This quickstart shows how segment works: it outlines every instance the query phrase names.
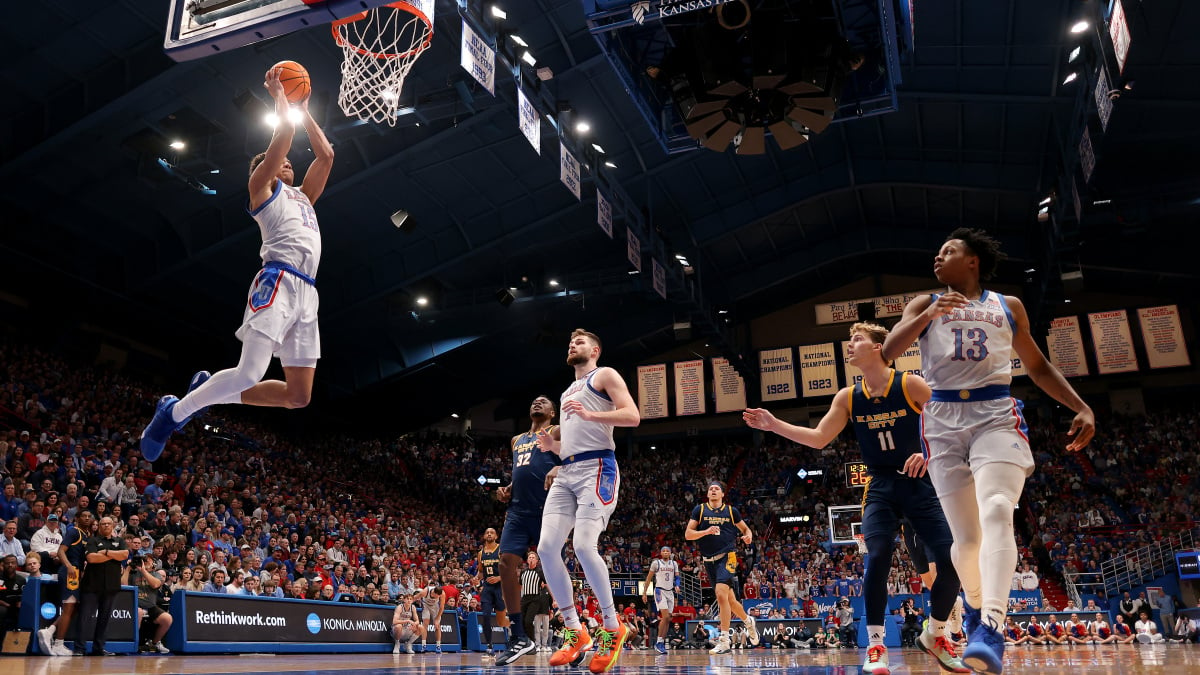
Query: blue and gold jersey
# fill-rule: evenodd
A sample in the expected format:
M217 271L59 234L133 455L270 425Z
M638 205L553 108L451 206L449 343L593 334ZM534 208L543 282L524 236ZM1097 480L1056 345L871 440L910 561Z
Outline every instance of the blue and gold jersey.
M499 576L500 572L500 550L498 545L490 552L485 548L481 549L480 556L482 574L483 578Z
M909 395L907 388L909 374L890 370L887 385L882 392L869 392L864 379L853 386L848 402L849 414L862 455L863 461L873 473L880 471L899 470L913 453L921 453L920 409Z
M546 498L545 478L551 469L560 464L560 458L553 453L540 450L536 443L536 435L529 431L515 438L513 443L512 490L509 510L525 514L535 514L540 518ZM547 426L545 431L551 434L555 426Z
M730 505L723 505L717 509L712 509L706 502L694 507L690 519L697 522L696 531L703 531L714 525L720 527L720 534L703 536L697 540L701 555L708 558L724 553L735 551L737 537L741 534L736 524L743 521L739 511Z

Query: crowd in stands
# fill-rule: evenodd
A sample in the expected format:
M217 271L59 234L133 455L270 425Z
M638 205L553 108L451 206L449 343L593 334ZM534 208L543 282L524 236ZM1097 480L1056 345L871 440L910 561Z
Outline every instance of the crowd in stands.
M507 439L485 440L423 432L388 440L333 436L298 440L267 430L241 409L219 409L173 438L162 458L152 464L141 459L136 443L160 392L109 370L72 364L34 347L0 343L0 518L12 535L0 537L0 553L19 545L21 564L51 572L58 566L50 557L46 530L60 530L86 509L118 519L117 533L166 576L169 588L362 602L393 602L436 579L446 586L452 605L470 605L482 530L502 525L503 509L476 481L476 476L508 477L511 459ZM622 458L622 501L600 546L614 573L644 574L649 560L661 545L671 545L685 571L701 572L698 550L681 536L691 511L703 498L706 481L717 477L730 483L729 502L737 506L757 536L742 558L743 595L749 598L791 598L802 613L805 597L860 595L864 560L856 546L828 546L827 506L860 503L862 489L845 487L840 467L859 458L854 443L840 439L821 451L776 442L753 449L734 441L687 438ZM1036 426L1031 433L1039 464L1023 498L1024 562L1065 571L1093 569L1104 558L1135 547L1196 516L1199 417L1193 410L1138 417L1116 416L1098 426L1097 438L1083 455L1067 455L1058 427ZM889 591L905 594L921 584L902 545L897 549ZM798 481L794 474L800 465L827 467L825 480ZM811 513L811 521L778 525L779 513ZM1124 522L1148 526L1125 532L1110 527ZM581 572L568 549L568 568Z

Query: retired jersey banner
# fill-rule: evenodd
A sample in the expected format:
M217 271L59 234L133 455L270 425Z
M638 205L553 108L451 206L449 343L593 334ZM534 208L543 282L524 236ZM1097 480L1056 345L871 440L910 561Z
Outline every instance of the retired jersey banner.
M841 345L846 386L853 386L862 380L863 376L861 370L851 364L848 357L849 347L849 341L842 341Z
M1067 377L1083 376L1089 374L1084 352L1078 316L1071 316L1052 319L1047 337L1047 350L1049 361Z
M703 369L703 360L698 359L693 361L678 362L674 364L674 378L676 398L676 415L681 416L702 414L706 412Z
M1169 368L1191 365L1184 338L1177 305L1168 305L1159 307L1143 308L1138 310L1139 319L1150 368Z
M901 372L909 372L920 376L922 375L921 364L921 355L919 342L913 342L905 352L896 358L893 366L896 371Z
M612 215L611 204L602 192L597 189L597 222L600 227L611 240L613 238Z
M712 357L712 364L714 376L715 412L721 413L745 410L747 406L745 383L741 376L727 359L720 357Z
M835 347L833 342L813 345L802 345L798 347L798 359L800 367L802 397L830 396L838 391L836 362L834 351Z
M794 383L794 369L791 348L783 348L771 350L763 350L759 352L761 391L761 399L765 402L797 398Z
M462 25L462 39L460 65L490 93L495 96L495 51L470 26L464 19Z
M652 283L654 291L664 299L666 299L666 292L665 269L656 258L652 258Z
M642 419L664 418L668 415L667 402L666 364L654 364L645 366L638 366L637 374L639 398L638 396L639 411Z
M560 140L560 180L571 192L578 200L581 199L580 165L578 160L574 157L564 144Z
M518 102L517 106L519 126L522 133L536 152L540 155L540 114L519 86L517 90Z
M641 243L638 237L631 228L627 228L627 258L631 265L640 272L642 270Z
M941 291L921 291L830 303L819 304L815 305L816 323L822 325L858 321L858 304L870 302L875 305L875 317L880 318L896 317L902 315L904 307L914 298L938 292L945 292Z
M1127 313L1124 309L1106 312L1089 313L1088 316L1099 374L1107 374L1138 371L1138 367Z

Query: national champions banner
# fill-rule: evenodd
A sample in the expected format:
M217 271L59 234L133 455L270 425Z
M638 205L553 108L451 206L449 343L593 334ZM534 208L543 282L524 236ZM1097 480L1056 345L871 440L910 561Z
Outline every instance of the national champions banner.
M794 370L791 347L778 349L759 351L761 390L761 399L765 402L796 398L796 393L794 385Z
M813 345L802 345L797 348L800 368L802 397L811 397L828 396L834 394L838 391L836 362L834 351L835 347L833 343L822 343Z

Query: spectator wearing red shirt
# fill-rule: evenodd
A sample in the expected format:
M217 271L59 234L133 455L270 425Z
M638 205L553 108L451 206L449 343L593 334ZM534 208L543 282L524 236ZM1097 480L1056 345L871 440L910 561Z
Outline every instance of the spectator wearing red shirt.
M909 589L912 594L920 594L922 590L922 582L920 577L913 573L908 580Z
M758 585L748 580L743 586L743 598L748 599L758 599Z
M681 624L685 625L687 621L694 620L697 618L697 611L692 605L685 603L677 605L672 614L672 623Z

